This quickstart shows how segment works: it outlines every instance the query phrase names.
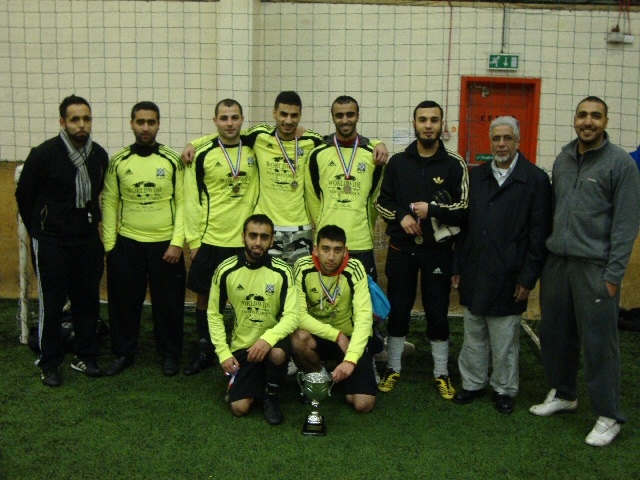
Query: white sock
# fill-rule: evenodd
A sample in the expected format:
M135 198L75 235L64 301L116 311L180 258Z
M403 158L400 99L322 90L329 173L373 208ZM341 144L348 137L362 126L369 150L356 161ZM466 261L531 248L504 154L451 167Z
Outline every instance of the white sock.
M448 375L448 349L449 343L447 339L443 341L431 341L432 354L434 363L434 377L438 377L444 375Z
M401 370L401 358L404 348L405 336L397 337L387 336L387 353L388 355L387 368L399 373Z

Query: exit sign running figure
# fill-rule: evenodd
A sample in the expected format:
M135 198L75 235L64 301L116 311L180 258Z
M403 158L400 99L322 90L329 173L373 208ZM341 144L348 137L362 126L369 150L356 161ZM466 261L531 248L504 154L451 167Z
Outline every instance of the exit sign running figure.
M519 55L503 54L491 54L489 57L489 69L516 70L519 64Z

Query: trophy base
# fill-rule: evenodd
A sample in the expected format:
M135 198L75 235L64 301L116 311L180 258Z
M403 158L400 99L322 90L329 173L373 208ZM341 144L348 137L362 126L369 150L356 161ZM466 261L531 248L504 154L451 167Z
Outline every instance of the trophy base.
M312 436L326 436L326 427L324 424L318 425L311 425L305 424L302 431L303 435Z
M308 416L302 430L303 435L314 436L326 436L326 426L324 422L324 417L316 413L318 412L314 412Z

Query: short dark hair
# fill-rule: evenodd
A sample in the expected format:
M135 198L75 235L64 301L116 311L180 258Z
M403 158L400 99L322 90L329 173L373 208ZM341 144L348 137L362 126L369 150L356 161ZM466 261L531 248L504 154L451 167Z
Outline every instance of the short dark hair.
M243 228L243 234L246 233L247 227L249 223L255 223L261 225L268 224L271 228L271 233L273 234L275 229L273 221L267 215L263 214L253 214L244 221Z
M59 107L60 119L66 119L66 113L68 106L73 105L85 104L91 113L91 107L87 100L79 96L73 94L65 98L64 98Z
M218 102L215 107L214 116L217 117L219 108L222 105L229 107L236 105L238 106L240 113L240 115L243 115L243 112L242 107L239 102L233 99L227 98Z
M294 91L282 91L277 95L274 105L274 109L277 109L278 105L281 104L291 105L298 106L302 109L302 102L300 96Z
M131 120L134 120L136 112L140 110L148 110L156 112L158 122L160 119L160 111L158 106L154 102L148 101L141 101L133 106L131 113Z
M317 232L316 242L319 246L321 239L327 239L331 241L341 242L346 244L346 234L344 230L340 227L336 225L326 225Z
M434 101L427 100L420 102L415 108L413 114L413 119L415 120L418 109L427 108L438 108L440 112L441 118L442 120L444 117L444 115L442 107L436 102Z
M331 112L333 115L333 106L337 104L344 105L344 104L353 103L356 105L356 112L359 113L359 107L358 103L353 97L346 95L342 95L337 97L334 101L331 106Z
M605 117L608 117L608 107L606 103L600 98L596 96L587 96L587 97L580 101L577 106L576 109L576 115L578 112L578 108L582 103L587 102L593 102L598 103L604 106L605 113Z

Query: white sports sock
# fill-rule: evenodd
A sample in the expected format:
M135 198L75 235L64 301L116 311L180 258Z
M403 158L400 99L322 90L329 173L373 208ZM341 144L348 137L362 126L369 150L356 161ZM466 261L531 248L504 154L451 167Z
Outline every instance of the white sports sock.
M448 351L449 343L447 339L443 341L431 341L432 354L434 363L434 377L438 377L444 375L448 375Z
M399 373L401 370L401 358L404 348L405 336L397 337L387 336L387 353L388 355L387 368Z

